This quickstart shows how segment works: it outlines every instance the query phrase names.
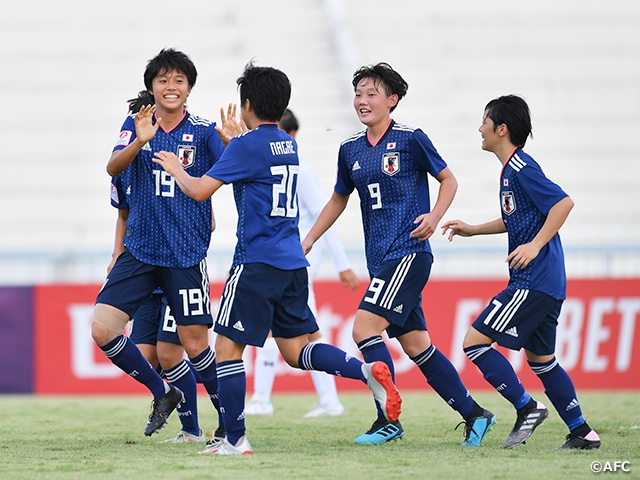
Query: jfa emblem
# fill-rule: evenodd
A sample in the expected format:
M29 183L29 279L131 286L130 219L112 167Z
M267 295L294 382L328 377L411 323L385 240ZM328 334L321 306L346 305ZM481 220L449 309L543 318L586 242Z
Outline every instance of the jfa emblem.
M195 156L196 146L178 146L178 157L184 169L191 167L195 162Z
M388 153L383 155L382 164L382 169L385 174L392 176L399 172L400 168L400 156L398 152Z
M512 191L502 191L502 208L505 214L509 215L513 213L516 209L515 199Z

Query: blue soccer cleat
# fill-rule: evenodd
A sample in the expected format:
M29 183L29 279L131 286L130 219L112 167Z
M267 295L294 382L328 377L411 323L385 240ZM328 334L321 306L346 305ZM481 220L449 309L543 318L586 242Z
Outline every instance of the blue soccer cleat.
M495 415L491 412L485 409L482 416L473 417L460 424L465 423L465 441L460 445L467 447L479 447L483 439L488 432L492 430L493 427L497 422Z
M404 431L399 421L389 422L385 417L378 417L369 430L354 440L354 443L359 444L382 444L393 440L394 441L400 439L404 436Z

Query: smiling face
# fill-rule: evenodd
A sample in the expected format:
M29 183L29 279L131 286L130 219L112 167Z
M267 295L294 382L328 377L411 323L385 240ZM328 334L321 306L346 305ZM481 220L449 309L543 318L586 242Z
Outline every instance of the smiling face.
M172 70L162 72L153 79L151 92L155 99L156 107L160 110L168 112L182 111L186 102L187 98L191 91L187 77L184 73L176 70Z
M482 123L478 130L481 134L482 140L482 149L487 151L494 152L498 142L500 138L499 130L495 126L494 122L487 115L486 110L483 115Z
M361 122L369 127L388 123L391 108L397 104L399 97L395 94L388 96L382 82L376 82L370 78L363 78L355 88L354 107Z

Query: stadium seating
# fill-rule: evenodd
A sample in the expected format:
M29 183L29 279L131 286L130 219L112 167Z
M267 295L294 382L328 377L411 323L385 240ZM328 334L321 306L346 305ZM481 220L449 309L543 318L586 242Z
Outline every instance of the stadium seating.
M248 61L280 68L290 76L294 88L290 106L300 120L299 152L315 164L328 196L334 179L336 155L340 141L361 127L353 112L350 79L355 66L387 61L410 83L409 93L393 115L399 121L425 130L459 179L459 193L447 216L477 222L496 217L499 164L492 155L481 151L478 129L485 102L501 94L516 93L526 97L532 108L535 138L526 145L528 150L577 203L561 234L568 250L576 253L568 260L569 274L628 276L640 273L640 198L636 155L640 144L640 65L636 60L640 49L640 3L629 0L594 2L543 0L502 5L463 0L448 2L405 1L395 5L381 0L329 0L217 2L194 1L181 5L161 0L152 3L117 0L92 4L71 0L56 2L12 2L3 10L0 93L6 112L1 132L4 148L0 181L0 283L101 280L112 248L116 212L109 205L109 178L104 168L127 109L126 101L143 88L142 75L147 60L168 45L189 53L201 74L188 104L191 112L217 121L220 107L238 99L234 81ZM435 276L498 276L507 274L496 258L504 258L506 238L459 239L451 245L435 237ZM230 187L213 197L218 226L212 241L210 274L215 278L223 278L235 240L235 211ZM358 201L355 194L337 227L359 273L365 275ZM331 264L320 273L331 275Z

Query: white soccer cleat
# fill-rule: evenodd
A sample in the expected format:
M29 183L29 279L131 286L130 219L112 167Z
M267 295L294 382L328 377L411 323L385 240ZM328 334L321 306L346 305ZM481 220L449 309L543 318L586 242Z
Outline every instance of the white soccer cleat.
M251 399L245 406L244 413L245 415L258 416L272 416L274 412L273 404L270 402L265 403L257 400Z
M397 421L401 411L401 407L402 399L394 383L388 366L384 362L379 361L369 364L363 364L362 369L363 373L367 380L367 385L372 392L375 399L381 407L387 420L391 422Z
M304 415L304 418L332 417L338 417L344 415L345 409L340 403L336 405L331 407L319 405L313 407L308 413Z
M228 440L226 436L221 444L210 446L198 454L237 455L245 455L254 453L253 452L252 448L245 433L238 441L236 445L232 445Z
M181 431L173 437L168 439L164 440L164 443L196 443L205 442L206 438L201 428L199 437L186 431Z

